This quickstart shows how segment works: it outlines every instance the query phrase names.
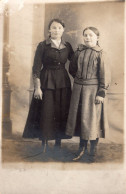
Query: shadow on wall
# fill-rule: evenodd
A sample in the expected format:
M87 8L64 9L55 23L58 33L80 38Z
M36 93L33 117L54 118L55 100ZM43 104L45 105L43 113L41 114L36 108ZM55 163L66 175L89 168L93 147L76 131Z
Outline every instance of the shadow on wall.
M112 96L114 95L107 95L109 96L108 99L109 97L108 104L108 117L110 129L109 132L109 140L110 140L116 143L124 143L124 98L123 94L121 95Z

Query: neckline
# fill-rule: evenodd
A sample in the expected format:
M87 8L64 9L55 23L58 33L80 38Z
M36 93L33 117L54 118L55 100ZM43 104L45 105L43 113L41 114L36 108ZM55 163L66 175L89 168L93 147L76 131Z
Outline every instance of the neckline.
M97 45L93 47L89 47L85 45L81 44L78 45L78 50L83 51L81 50L90 49L97 51L102 51L102 48L101 47Z

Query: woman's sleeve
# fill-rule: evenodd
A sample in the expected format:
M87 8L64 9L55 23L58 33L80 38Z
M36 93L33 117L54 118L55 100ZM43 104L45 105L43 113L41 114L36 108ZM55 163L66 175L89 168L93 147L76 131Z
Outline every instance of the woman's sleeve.
M99 61L99 89L97 95L102 97L104 98L106 94L107 90L109 87L111 80L111 75L110 68L108 64L108 61L106 60L106 56L104 52L100 52Z
M69 72L72 76L74 78L76 74L77 70L77 64L79 53L78 52L80 51L75 51L75 52L72 57L69 65Z
M44 45L42 42L38 44L35 54L33 66L32 70L33 74L33 78L40 78L40 72L42 68L42 58L44 50Z
M70 43L67 42L68 54L68 60L72 60L71 59L74 53L73 49Z

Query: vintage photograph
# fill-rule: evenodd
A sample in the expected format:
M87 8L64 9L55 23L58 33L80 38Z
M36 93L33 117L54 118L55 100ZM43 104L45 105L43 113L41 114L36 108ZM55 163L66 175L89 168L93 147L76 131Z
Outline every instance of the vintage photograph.
M124 61L125 57L124 53L125 39L125 1L95 1L67 2L59 1L53 2L37 1L33 3L23 1L19 1L12 3L1 1L0 27L1 32L1 46L2 50L1 55L2 68L1 72L2 78L1 100L2 108L1 131L1 165L3 169L10 168L22 169L26 170L30 168L41 169L61 170L70 171L75 170L79 172L93 171L102 170L109 170L109 172L122 169L125 163L124 114ZM70 194L85 193L82 186L78 189L69 190L67 184L67 190L50 191L46 188L44 193ZM107 188L103 191L95 191L94 194L99 194L114 193L112 189L108 192ZM35 193L30 188L27 192L23 189L21 193ZM14 194L15 190L7 192L5 187L5 193L10 194ZM125 191L116 189L118 194L123 194ZM88 194L94 193L90 188Z

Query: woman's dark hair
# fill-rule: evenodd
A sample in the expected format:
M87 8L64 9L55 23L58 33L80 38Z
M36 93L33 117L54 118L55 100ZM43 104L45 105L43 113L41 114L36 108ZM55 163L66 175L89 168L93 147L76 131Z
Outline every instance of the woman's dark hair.
M84 33L86 30L90 30L94 32L99 38L100 34L100 33L98 29L94 27L88 27L84 29L83 32L83 36L84 34ZM98 47L99 45L98 40L97 42Z
M100 36L100 33L98 29L94 27L88 27L84 29L83 32L83 36L84 34L84 32L89 29L90 30L94 32L97 36Z
M64 29L65 27L65 25L63 21L59 19L55 18L51 20L48 26L48 29L50 29L51 24L54 22L60 23L63 27Z

